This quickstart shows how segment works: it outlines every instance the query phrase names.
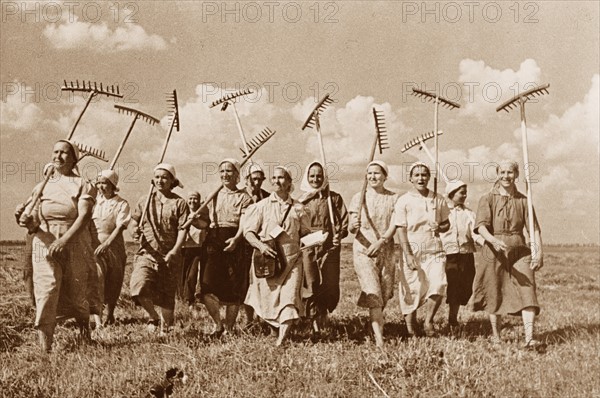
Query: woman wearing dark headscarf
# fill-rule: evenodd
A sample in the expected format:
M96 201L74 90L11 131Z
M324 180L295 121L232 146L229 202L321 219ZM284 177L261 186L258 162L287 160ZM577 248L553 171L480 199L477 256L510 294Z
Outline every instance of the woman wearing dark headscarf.
M540 229L534 214L536 249L533 256L523 234L524 228L529 229L528 221L527 198L516 189L515 180L519 177L518 163L510 161L501 161L497 167L498 178L491 190L480 199L475 224L476 231L485 239L482 260L476 267L476 275L474 285L473 310L483 310L489 313L494 340L500 341L500 315L522 315L525 338L525 348L538 350L545 345L534 339L534 320L540 310L536 294L535 271L543 266L543 255Z
M90 309L89 290L97 288L92 281L96 281L91 237L88 225L91 218L96 195L95 188L80 176L75 166L80 156L76 146L67 140L60 140L54 146L52 179L45 187L39 203L30 216L23 220L20 225L25 226L31 231L35 230L32 245L33 279L36 304L36 313L35 326L38 330L42 351L51 352L57 317L64 318L75 317L79 326L81 335L85 341L90 339L89 324ZM41 183L34 188L32 198L41 187Z
M304 283L303 296L305 303L307 317L313 319L313 327L315 332L319 332L326 322L328 313L333 312L339 302L340 294L340 262L341 240L348 235L348 214L341 195L329 190L329 185L325 178L323 166L317 160L307 165L301 184L301 189L303 193L299 200L304 206L306 212L309 216L312 231L323 231L328 233L328 238L322 245L303 251L304 273ZM328 207L328 199L331 198L335 225L331 226L331 219Z

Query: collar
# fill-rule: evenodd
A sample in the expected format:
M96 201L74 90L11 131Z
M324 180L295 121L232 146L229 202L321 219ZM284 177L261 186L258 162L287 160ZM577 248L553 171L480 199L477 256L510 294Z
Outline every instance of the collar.
M271 202L276 202L290 204L290 205L293 204L293 200L291 196L292 195L288 195L288 199L284 201L274 192L272 192L269 198Z
M516 189L515 190L513 195L505 195L500 192L498 186L495 184L492 188L491 193L495 195L498 195L506 197L519 198L526 198L526 196Z

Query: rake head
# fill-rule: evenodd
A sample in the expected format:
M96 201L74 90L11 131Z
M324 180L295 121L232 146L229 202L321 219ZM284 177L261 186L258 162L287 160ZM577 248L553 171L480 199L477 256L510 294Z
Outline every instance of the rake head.
M374 117L377 136L377 140L379 149L379 153L382 154L384 149L390 149L387 133L387 128L385 125L384 113L373 108L373 115Z
M421 144L430 139L434 138L434 133L433 131L421 135L420 137L417 137L407 142L401 150L402 153L406 152L409 149L415 146L421 146ZM438 136L443 134L443 131L438 131Z
M227 108L230 102L239 97L251 94L253 93L253 91L249 89L245 89L247 90L241 90L234 93L228 94L221 98L211 103L210 108L214 107L220 104L223 104L221 108L221 111L225 111Z
M514 97L500 105L496 110L498 112L502 110L506 111L507 113L514 108L518 107L521 104L526 102L531 99L545 94L549 94L548 87L549 89L550 84L545 84L545 85L533 88L522 93Z
M460 108L460 104L454 102L426 91L413 88L412 87L412 91L411 95L425 99L429 102L433 101L433 102L437 101L443 106L450 109Z
M105 156L105 151L94 148L93 147L82 144L75 142L74 141L74 145L76 145L80 152L80 159L84 158L86 156L90 156L105 162L109 162L108 161Z
M137 118L139 118L151 125L154 125L160 122L158 119L150 115L140 111L130 108L118 105L114 105L114 106L119 112L120 113L129 115L133 115Z
M169 124L176 128L177 131L179 131L179 125L180 127L179 118L179 114L177 96L176 90L173 90L173 92L167 95L167 103L169 107Z
M251 139L248 143L248 148L249 154L244 149L240 149L244 155L243 155L245 159L248 155L256 150L270 139L276 132L271 130L267 126L256 136Z
M326 94L320 102L316 106L311 112L308 118L302 126L302 131L308 127L313 128L318 125L318 119L320 115L325 109L329 105L335 101L329 97L329 94Z
M67 91L91 92L93 95L98 94L115 97L122 98L124 95L120 94L118 85L112 85L104 87L102 83L98 84L97 82L85 81L82 80L81 87L77 79L74 84L71 80L68 84L64 79L64 85L60 90Z

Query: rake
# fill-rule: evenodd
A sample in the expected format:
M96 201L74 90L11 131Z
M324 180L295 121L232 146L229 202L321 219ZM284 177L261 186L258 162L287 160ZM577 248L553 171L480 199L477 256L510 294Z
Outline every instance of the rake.
M54 171L54 166L51 166L44 178L44 180L27 205L20 217L20 221L23 225L26 220L31 214L33 210L38 204L43 194L43 192ZM73 142L73 145L77 146L80 154L79 158L77 162L78 163L87 156L93 157L105 162L107 161L104 151L85 145ZM35 231L29 230L29 234Z
M179 115L177 95L176 90L173 90L173 92L167 95L167 102L169 109L169 129L162 149L160 158L157 164L159 164L163 162L170 139L174 128L179 132L180 124L179 119ZM138 225L141 227L146 218L147 213L150 203L152 194L155 186L151 183L150 187L139 223Z
M119 93L119 89L118 85L107 85L105 88L101 82L98 86L97 82L86 81L82 81L82 86L77 79L74 84L71 80L68 84L64 79L64 85L60 90L66 91L90 93L84 107L73 126L71 131L66 140L70 140L74 134L76 128L92 99L98 94L110 97L122 98L123 95Z
M240 170L249 160L269 139L273 137L276 132L269 129L265 127L259 135L252 140L248 146L249 151L244 155L244 159L240 163ZM182 225L180 229L187 229L193 222L194 218L198 217L201 213L208 205L219 193L223 186L222 184L212 192L200 207L200 208L191 214L187 222Z
M375 155L375 151L378 146L379 149L379 153L382 154L384 149L389 149L389 144L387 134L387 128L385 125L384 112L376 110L373 106L373 116L375 123L375 133L373 142L371 147L369 159L369 163L373 162ZM368 215L368 210L365 199L368 182L366 175L365 177L360 194L360 209L364 208ZM358 222L361 222L362 211L359 210L357 217Z
M525 103L533 98L544 95L549 93L548 89L550 85L546 84L526 91L505 102L495 109L498 112L502 110L508 112L516 107L520 107L521 127L524 165L527 193L527 199L530 245L532 256L537 249L535 241L535 229L533 207L533 197L530 176L528 151L527 130L525 112Z
M115 155L112 160L109 166L110 170L114 169L115 164L123 149L125 144L129 137L138 119L141 119L152 126L160 122L158 119L148 114L135 109L119 105L115 105L115 107L119 113L133 116L131 124L120 144Z
M327 181L328 187L327 189L330 190L329 181L327 173L327 165L325 156L324 147L320 125L320 115L330 104L334 102L327 93L320 102L315 107L303 125L302 130L309 128L314 128L317 132L319 146L325 181ZM327 201L332 231L338 234L336 226L331 195L327 195Z
M438 172L441 175L445 182L449 182L447 178L440 169L439 164L435 164L435 158L425 143L428 140L434 138L434 134L433 131L421 135L414 138L405 144L401 151L403 153L416 146L419 146L419 150L424 150L424 151L436 169L436 176ZM438 135L442 135L444 131L438 131Z
M244 149L246 156L249 152L249 149L245 134L241 124L240 118L236 108L235 103L239 97L245 96L253 93L253 91L246 89L225 96L211 103L210 108L212 108L218 105L222 105L221 107L221 111L225 111L231 104L234 112L236 122L240 136ZM252 166L251 158L249 161Z
M441 135L436 133L439 132L438 123L438 112L440 103L444 107L453 110L451 109L461 108L459 104L439 96L437 93L433 94L429 92L413 88L412 89L412 95L434 103L434 125L433 132L435 132L434 137L434 148L435 154L434 158L435 170L436 171L434 179L434 199L433 204L434 216L434 220L436 223L438 219L437 198L437 187L438 177L437 172L439 168L438 164L439 154L438 136Z

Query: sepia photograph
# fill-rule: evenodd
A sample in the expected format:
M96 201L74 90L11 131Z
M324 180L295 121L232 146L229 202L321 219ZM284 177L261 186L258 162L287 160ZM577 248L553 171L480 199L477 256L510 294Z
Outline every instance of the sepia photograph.
M248 1L224 0L0 0L0 396L9 398L92 397L600 397L600 3L596 1L391 1L344 0Z

